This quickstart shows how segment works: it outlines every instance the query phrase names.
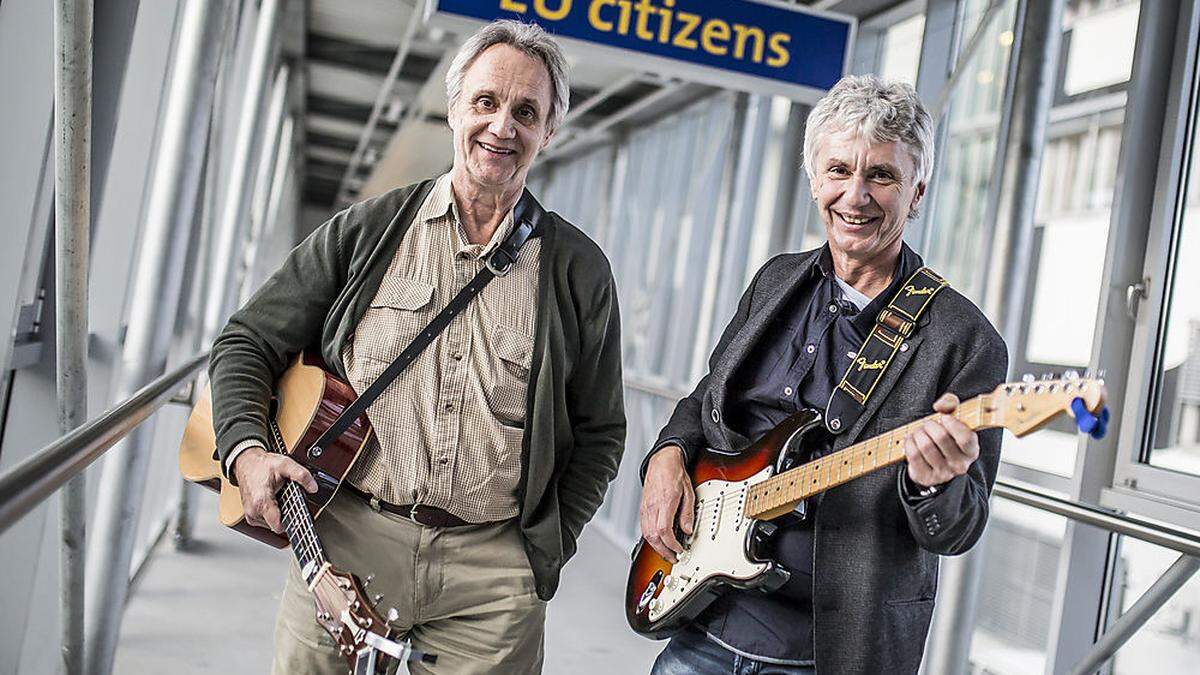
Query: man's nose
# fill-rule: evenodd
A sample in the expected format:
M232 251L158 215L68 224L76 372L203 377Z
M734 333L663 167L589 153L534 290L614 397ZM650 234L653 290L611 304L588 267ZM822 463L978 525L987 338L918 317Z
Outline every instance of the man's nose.
M855 175L851 180L847 190L847 197L853 206L864 206L869 204L872 200L868 181L861 176Z
M514 138L516 134L515 127L515 119L511 113L507 108L502 108L493 115L488 126L488 131L498 138L503 139Z

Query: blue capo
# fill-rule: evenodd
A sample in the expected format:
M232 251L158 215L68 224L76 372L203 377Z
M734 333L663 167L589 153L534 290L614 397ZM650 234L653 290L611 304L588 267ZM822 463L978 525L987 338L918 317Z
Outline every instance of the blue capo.
M1070 405L1075 418L1076 425L1080 432L1086 433L1095 439L1100 439L1105 436L1110 415L1108 407L1104 406L1098 415L1090 412L1082 398L1076 397Z

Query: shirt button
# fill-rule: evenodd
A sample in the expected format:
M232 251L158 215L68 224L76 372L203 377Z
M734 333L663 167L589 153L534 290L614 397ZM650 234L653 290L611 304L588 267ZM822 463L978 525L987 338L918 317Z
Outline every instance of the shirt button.
M789 386L785 387L783 391L786 396L791 396L793 393L793 388Z
M805 349L808 354L812 354L814 353L816 349L815 345L811 344L808 344Z
M448 411L452 411L454 409L454 405L451 401L451 403L446 403L444 408Z
M448 464L448 458L442 457L439 461L440 464L444 465Z
M456 352L452 354L452 357L455 361L459 361L463 358L463 354L460 352Z

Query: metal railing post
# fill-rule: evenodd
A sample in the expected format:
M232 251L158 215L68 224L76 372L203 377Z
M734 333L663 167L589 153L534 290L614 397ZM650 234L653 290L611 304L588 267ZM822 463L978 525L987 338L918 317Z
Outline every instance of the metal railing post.
M237 245L243 238L253 192L253 164L264 103L264 94L274 58L282 16L281 0L263 0L257 22L245 89L242 93L242 106L238 122L227 190L215 233L215 245L211 261L214 267L205 308L204 333L206 345L212 340L224 322L236 299L236 285L231 279L236 276ZM226 273L225 266L234 267Z
M199 189L219 61L228 0L187 0L184 8L156 152L156 166L148 192L146 214L131 295L129 325L118 374L118 398L123 398L164 373L181 292L183 263ZM152 437L152 426L144 425L133 431L106 459L99 488L94 539L88 567L87 672L91 675L107 675L111 669L128 589L131 559L148 465L147 446Z
M88 265L90 241L93 7L92 0L60 0L54 6L55 67L55 275L56 341L56 384L60 432L67 434L87 420ZM82 673L84 652L84 595L86 504L85 474L80 473L65 486L61 494L61 668L64 673Z

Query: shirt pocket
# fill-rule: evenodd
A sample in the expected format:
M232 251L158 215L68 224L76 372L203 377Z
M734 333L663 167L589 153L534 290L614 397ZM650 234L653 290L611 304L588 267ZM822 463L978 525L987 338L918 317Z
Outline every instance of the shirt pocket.
M492 357L492 376L487 391L488 405L498 420L503 424L519 428L523 428L526 414L526 395L529 379L533 348L533 338L513 328L498 323L490 338Z
M394 275L386 275L382 281L380 287L356 329L354 346L355 356L390 363L418 334L432 320L432 300L435 286L425 282Z

